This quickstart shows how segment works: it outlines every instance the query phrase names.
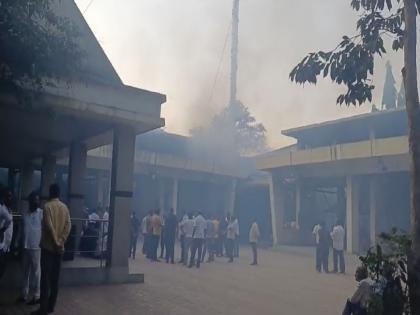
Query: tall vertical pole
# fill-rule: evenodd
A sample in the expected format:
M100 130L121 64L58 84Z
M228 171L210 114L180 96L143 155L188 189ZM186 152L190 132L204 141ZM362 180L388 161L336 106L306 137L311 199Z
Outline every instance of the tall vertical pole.
M229 105L232 105L237 99L237 86L238 64L238 56L239 36L238 38L239 32L239 0L234 0L233 6L232 17L232 33L231 56L231 73L230 100Z

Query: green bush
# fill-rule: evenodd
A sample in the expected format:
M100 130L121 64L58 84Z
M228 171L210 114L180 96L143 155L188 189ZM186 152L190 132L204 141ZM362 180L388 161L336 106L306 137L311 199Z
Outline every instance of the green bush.
M361 256L360 260L364 266L368 269L369 276L373 282L372 295L368 311L368 315L410 315L409 306L407 274L408 255L411 245L410 237L406 234L394 228L389 234L380 234L376 247L371 248L365 256Z

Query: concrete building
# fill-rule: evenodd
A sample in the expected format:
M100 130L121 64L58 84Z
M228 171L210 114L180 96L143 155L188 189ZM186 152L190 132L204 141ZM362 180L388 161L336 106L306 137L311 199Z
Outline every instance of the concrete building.
M330 228L338 218L345 223L347 234L347 251L356 253L363 251L373 244L379 233L388 231L394 226L408 231L410 223L409 206L408 146L406 113L403 109L371 113L283 131L284 135L295 138L297 144L268 153L257 158L257 168L269 172L270 176L269 190L273 240L273 244L313 244L313 238L311 233L313 226L321 220L325 221Z
M180 218L185 213L201 210L206 216L223 216L229 214L234 214L240 217L240 221L243 231L247 231L253 217L261 214L257 213L263 203L267 203L263 206L267 209L263 225L269 227L268 204L268 194L262 189L259 181L255 181L255 162L250 158L222 159L215 155L210 155L196 147L194 138L167 133L161 130L157 130L137 137L136 144L134 185L132 208L142 218L150 209L161 209L164 213L172 207ZM85 189L87 193L86 204L87 208L105 207L109 205L108 193L110 182L110 173L112 146L105 146L88 152L87 158L88 172L85 183ZM64 160L59 163L68 164ZM243 233L245 242L247 235Z
M68 203L72 218L82 218L85 201L84 181L87 171L87 151L108 144L112 145L112 153L110 165L110 183L109 196L110 214L107 261L105 269L97 270L71 269L63 272L63 280L74 283L88 281L98 282L103 281L115 282L130 281L128 269L129 218L133 193L133 182L136 135L164 126L164 121L161 117L161 106L166 100L164 95L125 85L114 69L73 1L61 1L56 4L58 15L68 18L78 26L80 45L85 54L83 61L84 72L80 74L80 81L64 82L56 82L56 86L46 86L34 100L30 109L21 105L14 95L6 92L0 92L0 130L2 149L0 153L0 166L10 169L9 182L13 182L15 175L20 174L20 184L16 190L22 198L28 195L31 190L40 188L43 200L47 198L49 185L57 180L57 161L64 158L68 159L68 169L67 194L62 198ZM41 173L41 182L38 188L34 181L34 172L37 168ZM80 233L80 224L76 224L76 233Z

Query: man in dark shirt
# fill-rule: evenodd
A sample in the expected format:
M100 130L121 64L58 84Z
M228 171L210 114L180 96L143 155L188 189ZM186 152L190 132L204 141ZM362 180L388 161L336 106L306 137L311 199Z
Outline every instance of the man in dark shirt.
M131 216L131 224L130 243L130 248L129 257L135 259L136 254L136 250L138 239L140 227L140 221L137 216L135 211L133 212Z
M165 230L164 237L165 241L166 257L166 263L169 263L169 260L173 265L174 263L174 250L178 221L173 209L171 209L165 220Z
M320 225L318 232L319 241L317 245L318 246L317 251L318 249L320 263L319 270L317 271L322 272L322 268L325 273L329 272L328 266L329 254L329 250L331 242L330 234L328 232L326 228L325 222L321 222Z

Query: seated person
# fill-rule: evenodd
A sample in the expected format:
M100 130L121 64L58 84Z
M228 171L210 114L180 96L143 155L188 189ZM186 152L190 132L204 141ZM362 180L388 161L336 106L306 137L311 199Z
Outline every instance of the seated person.
M342 315L367 315L367 310L372 291L371 288L371 282L368 278L368 272L365 266L361 266L356 269L355 278L358 283L358 287L353 295L347 302L344 310Z

